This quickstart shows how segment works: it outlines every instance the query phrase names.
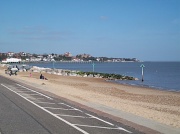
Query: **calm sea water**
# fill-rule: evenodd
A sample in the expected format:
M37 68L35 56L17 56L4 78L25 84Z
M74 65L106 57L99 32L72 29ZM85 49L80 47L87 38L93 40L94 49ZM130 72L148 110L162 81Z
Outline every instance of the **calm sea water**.
M144 63L136 62L118 62L116 63L95 63L94 70L95 72L110 73L132 76L137 78L140 80L134 81L128 81L130 80L120 81L121 80L115 81L115 82L123 84L127 84L141 86L154 88L163 90L180 91L180 62L142 62ZM42 67L64 69L72 70L89 71L93 71L93 67L92 63L75 63L55 62L54 65L51 61L51 63L29 63L29 65ZM142 83L141 78L141 69L140 65L142 64L146 65L145 66L144 71L144 80Z

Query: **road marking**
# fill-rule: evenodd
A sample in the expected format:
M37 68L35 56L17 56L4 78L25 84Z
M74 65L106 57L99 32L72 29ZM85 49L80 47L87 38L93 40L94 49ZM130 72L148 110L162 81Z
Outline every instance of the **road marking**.
M73 107L64 103L59 103L57 104L61 104L69 107L72 108L77 109Z
M111 123L97 117L86 113L85 114L98 120L103 122L112 126L113 126L115 125Z
M59 103L57 104L61 104L71 108L81 112L83 112L83 111L73 107L64 103Z
M133 133L132 132L125 129L121 127L118 127L119 130L122 130L129 133Z
M84 113L92 118L99 120L100 121L110 125L109 125L114 126L114 124L111 123L92 115L87 113ZM118 127L118 129L128 132L128 133L133 133L123 128L120 127ZM73 108L76 109L76 108L73 107L66 104L65 103L58 103L58 104L61 104L70 107L70 108ZM80 110L79 111L84 112ZM77 109L78 110L78 109ZM103 127L102 127L103 128ZM117 127L116 127L117 128Z
M111 127L107 127L97 126L85 125L83 125L79 124L75 124L73 125L86 127L98 128L111 129L120 129L116 127L116 128Z
M23 98L29 102L33 104L39 108L53 116L58 119L62 121L72 127L76 129L84 134L89 134L89 133L78 127L71 123L67 121L55 114L42 107L30 100L20 94L6 86L2 84L1 83L2 86L13 92Z
M48 107L44 107L42 108L48 109L59 110L57 109L64 110L76 110L74 109L68 109L60 108Z
M17 94L26 100L30 102L43 110L52 115L60 120L73 127L80 131L81 131L85 134L89 134L88 133L80 128L79 128L75 126L73 126L77 124L73 124L67 121L62 118L58 117L61 116L75 117L79 118L77 117L82 118L93 118L103 122L112 126L115 126L115 125L111 123L97 117L86 113L85 114L91 117L76 116L68 115L55 114L45 109L45 107L42 107L37 104L36 103L32 101L27 99L29 97L25 97L20 94L17 92L9 88L2 84L1 85L3 86L15 93ZM28 88L23 86L19 84L17 84L17 85L26 89L30 91L34 92L47 98L53 100L52 98L47 96L43 94ZM64 105L73 109L67 109L70 110L76 110L80 112L84 113L84 112L78 109L64 103L57 103L63 105ZM116 125L116 128L113 129L119 129L125 131L129 133L133 133L121 127L117 127ZM38 102L41 103L46 103L47 105L47 102ZM100 127L103 128L107 128L105 127ZM41 98L39 99L43 99L45 98ZM55 102L54 104L56 104ZM84 126L86 126L85 124Z
M57 114L55 115L68 117L81 118L93 118L91 117L79 116L67 115L59 114Z
M36 102L34 103L46 104L55 104L57 103L45 102Z
M107 127L96 126L84 125L79 124L75 124L73 125L85 127L97 128L110 129L122 130L128 132L129 133L133 133L125 129L118 127L119 128L115 127L117 128Z
M17 84L17 85L26 89L30 91L34 92L43 96L51 100L54 100L52 98L48 96L38 92L28 88L19 84Z

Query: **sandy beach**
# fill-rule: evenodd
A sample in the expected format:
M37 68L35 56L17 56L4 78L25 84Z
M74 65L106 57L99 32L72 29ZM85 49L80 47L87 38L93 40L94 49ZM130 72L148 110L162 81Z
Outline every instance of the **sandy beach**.
M114 83L108 82L101 78L90 78L67 76L61 76L52 74L44 73L43 74L48 80L39 80L40 73L33 72L30 78L30 72L18 72L18 76L10 76L4 73L4 68L0 68L0 74L13 79L20 80L38 88L39 87L43 87L45 90L54 94L68 99L79 103L84 104L88 102L102 105L136 115L148 119L156 121L160 123L168 125L176 128L180 128L180 93L174 92L163 91L145 88L132 86L123 85Z

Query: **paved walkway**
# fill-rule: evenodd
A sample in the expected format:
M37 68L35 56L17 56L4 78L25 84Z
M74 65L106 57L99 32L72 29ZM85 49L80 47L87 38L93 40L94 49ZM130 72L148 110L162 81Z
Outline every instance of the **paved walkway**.
M132 122L136 124L138 124L159 132L165 134L180 134L180 128L174 128L170 126L165 125L152 120L146 119L142 117L134 115L129 113L114 109L111 108L106 106L93 103L87 102L83 102L85 103L81 104L87 106L96 110L102 111L104 113L108 113L106 114L112 115L118 118L121 118L130 122ZM42 86L37 85L33 83L20 80L16 77L16 81L21 82L19 83L23 83L27 85L32 86L36 88L38 88L42 90L45 90L42 87ZM11 78L13 77L10 77L6 75L6 77ZM4 74L3 76L5 76Z

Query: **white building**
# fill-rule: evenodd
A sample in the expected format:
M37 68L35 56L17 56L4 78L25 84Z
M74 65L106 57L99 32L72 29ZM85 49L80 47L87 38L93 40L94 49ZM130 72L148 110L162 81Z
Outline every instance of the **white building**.
M2 63L17 63L21 62L21 59L15 58L8 58L4 60L2 60Z
M14 54L14 52L8 52L8 57L12 57Z

